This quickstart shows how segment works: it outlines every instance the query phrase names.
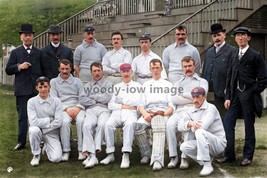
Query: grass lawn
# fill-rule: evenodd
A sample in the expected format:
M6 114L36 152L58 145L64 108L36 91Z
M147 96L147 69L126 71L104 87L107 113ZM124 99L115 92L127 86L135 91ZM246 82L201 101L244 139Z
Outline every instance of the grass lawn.
M84 169L82 162L77 160L77 145L75 141L71 141L72 149L69 161L56 164L50 163L47 159L46 155L42 155L41 158L40 165L36 167L31 167L30 164L32 157L29 144L26 145L26 149L19 151L14 151L13 149L17 140L17 114L15 106L15 97L14 97L10 87L4 86L0 86L0 129L0 177L28 177L32 178L39 177L68 177L72 178L85 177L103 178L108 177L114 177L118 178L125 177L131 178L156 177L197 177L201 168L198 164L190 160L190 169L182 171L183 170L175 169L170 170L165 167L162 171L154 172L151 167L147 165L144 166L139 163L140 159L140 155L137 147L133 145L133 152L130 156L131 164L130 168L125 170L120 169L121 157L121 144L120 132L116 132L117 141L116 142L115 162L107 166L99 165L92 169ZM225 177L223 172L227 171L228 174L235 177L267 177L267 172L266 168L267 164L267 134L266 130L267 122L265 117L257 121L256 125L257 131L257 148L261 148L256 150L253 164L249 167L245 168L238 166L238 161L236 164L214 165L215 170L210 177ZM237 128L237 149L239 162L241 159L243 138L242 120L239 120ZM101 160L106 156L104 151L96 156ZM165 166L169 162L167 150L165 153ZM7 167L12 167L13 171L9 173L7 171ZM75 128L73 128L73 135L75 138Z

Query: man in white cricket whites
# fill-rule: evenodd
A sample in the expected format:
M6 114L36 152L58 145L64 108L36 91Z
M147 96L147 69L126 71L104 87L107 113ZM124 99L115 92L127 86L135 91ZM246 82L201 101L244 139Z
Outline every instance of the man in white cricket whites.
M208 82L204 79L200 77L199 77L197 73L195 73L195 63L194 59L190 56L185 56L182 60L182 66L184 73L184 75L179 81L175 82L174 86L176 93L172 97L173 104L177 107L177 108L174 114L168 119L167 124L167 129L166 129L168 148L169 152L169 156L171 159L170 163L168 164L168 168L174 168L177 166L178 162L178 158L177 145L178 147L177 138L177 132L179 135L179 141L182 141L181 136L182 138L182 134L178 132L178 124L185 111L187 111L188 107L193 106L193 99L191 95L191 90L196 87L203 87L207 92L208 90ZM186 157L183 153L181 156L181 162L180 169L183 169L187 167Z
M47 153L48 160L54 163L57 163L61 161L62 151L59 134L59 128L61 127L63 114L61 101L58 98L50 96L49 93L50 86L48 78L42 76L37 79L36 83L36 87L35 87L39 94L28 101L27 110L29 121L29 138L32 154L34 155L32 160L30 161L31 166L38 166L40 161L41 153L40 143L43 141L44 143L43 151Z
M139 45L141 49L141 54L140 54L133 59L132 64L132 69L134 73L135 79L138 83L142 84L147 81L153 78L149 67L149 64L152 59L161 59L157 54L151 51L151 38L149 34L145 34L139 37ZM163 68L161 75L162 78L167 79L167 75L165 69Z
M152 79L144 83L143 86L145 90L142 94L142 100L138 107L138 109L142 115L138 120L135 126L135 137L141 153L141 164L148 164L151 157L150 165L153 165L153 170L160 170L164 165L164 153L166 125L167 120L174 110L174 106L171 100L171 92L172 84L169 82L161 78L161 73L163 69L161 60L157 59L150 60L150 69L152 73ZM152 128L153 136L153 143L152 148L147 138L146 131L147 128Z
M123 145L122 150L123 154L120 168L129 168L130 164L129 153L133 152L132 151L132 147L134 134L134 124L137 119L137 107L140 103L141 99L141 91L137 91L142 87L139 83L132 81L132 72L131 65L127 63L123 63L125 64L120 65L120 71L123 81L115 86L113 95L111 100L108 105L108 108L113 111L111 115L106 123L105 128L106 152L108 154L106 158L99 163L104 164L108 164L115 161L114 154L115 150L114 143L114 134L116 128L122 127L123 133Z
M68 161L70 152L71 151L70 142L71 124L76 124L78 141L78 160L82 160L86 158L82 154L82 141L83 139L82 134L82 130L83 122L85 115L84 107L79 103L79 95L81 94L83 87L83 83L79 78L73 77L71 73L72 65L68 59L64 59L59 62L59 73L58 77L51 80L51 89L50 94L53 96L58 97L61 101L63 105L63 121L62 126L60 129L60 136L63 150L62 161Z
M219 112L215 106L211 104L206 101L206 93L205 89L201 87L195 87L191 92L193 100L194 106L190 107L181 119L178 124L178 130L188 135L187 139L181 144L180 149L183 153L190 157L198 163L203 167L198 176L206 176L210 175L213 171L212 162L212 157L218 157L223 153L226 146L226 140L225 133L221 118Z
M103 67L101 63L97 62L93 62L90 67L91 72L92 76L92 81L90 81L84 86L83 91L80 96L80 103L85 107L86 111L85 115L86 115L83 126L83 154L88 157L83 163L85 166L85 168L91 168L98 164L98 160L95 154L101 152L101 143L104 138L104 128L105 124L111 113L108 109L108 103L111 99L112 95L112 84L110 81L103 79Z
M120 32L116 31L117 32L113 32L111 36L113 48L114 49L108 52L107 52L103 58L103 59L102 63L104 72L107 80L111 81L114 85L118 83L122 82L122 77L120 73L120 65L124 63L128 63L131 64L132 62L132 56L130 52L122 47L123 41L123 36Z

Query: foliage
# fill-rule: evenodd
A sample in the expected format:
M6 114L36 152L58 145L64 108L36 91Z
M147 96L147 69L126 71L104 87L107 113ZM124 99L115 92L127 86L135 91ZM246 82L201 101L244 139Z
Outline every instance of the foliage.
M95 0L18 0L20 1L14 0L0 0L0 22L1 26L0 31L0 44L5 44L10 43L16 46L21 43L19 38L18 33L20 29L20 25L23 23L29 23L33 24L33 27L36 35L44 31L52 24L56 24L84 9L90 5L96 2Z

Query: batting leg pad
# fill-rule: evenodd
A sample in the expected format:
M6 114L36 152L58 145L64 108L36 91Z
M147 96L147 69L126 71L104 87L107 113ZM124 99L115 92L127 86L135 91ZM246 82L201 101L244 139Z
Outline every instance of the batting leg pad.
M151 157L151 144L150 146L148 139L147 141L146 128L147 126L145 124L141 123L135 123L134 126L135 135L135 139L139 148L141 155L141 157L146 156Z
M153 134L153 138L152 153L150 165L151 163L151 165L156 161L160 162L161 165L164 166L164 157L165 143L165 139L166 125L165 118L159 115L158 115L154 117L153 116L151 123Z

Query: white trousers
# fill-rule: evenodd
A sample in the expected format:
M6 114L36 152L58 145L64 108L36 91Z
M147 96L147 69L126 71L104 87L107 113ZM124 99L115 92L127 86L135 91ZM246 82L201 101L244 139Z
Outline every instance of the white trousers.
M177 81L181 79L182 75L179 74L175 72L169 72L168 75L168 80L173 84Z
M121 82L122 82L122 77L106 76L106 80L110 81L110 83L111 81L113 85L117 84Z
M95 153L97 149L98 150L101 151L101 144L103 139L104 141L104 127L106 122L110 115L110 111L106 108L104 108L100 106L96 106L92 108L86 110L86 115L83 126L83 147L82 151L84 152L87 151L91 153Z
M185 141L181 144L180 149L182 152L193 159L201 165L203 165L204 160L205 161L211 161L211 156L214 157L219 156L224 151L225 147L222 142L218 137L203 129L197 129L195 132L195 138L197 139ZM189 131L187 131L191 133L193 132Z
M124 109L120 110L117 110L113 111L106 123L105 128L105 137L107 149L106 147L106 153L113 153L115 150L114 144L115 140L115 129L119 127L122 127L123 133L123 143L122 152L132 152L132 148L134 132L134 123L136 122L137 118L137 111L133 110L129 110Z
M64 111L63 114L63 121L62 125L60 129L60 135L62 146L63 152L69 152L71 151L70 142L71 124L72 120L70 116ZM84 110L80 110L80 111L76 117L75 119L76 123L77 132L78 142L78 151L81 152L82 150L82 144L83 138L82 129L85 115L85 111Z
M85 69L81 68L80 71L79 77L82 81L84 85L85 84L92 80L91 72L90 69Z
M57 163L61 161L62 154L62 150L60 141L59 136L59 130L52 131L45 134L43 134L40 128L36 126L30 126L29 129L29 139L31 150L33 155L37 155L41 153L41 150L40 145L41 141L44 141L44 148L48 158L51 162Z

